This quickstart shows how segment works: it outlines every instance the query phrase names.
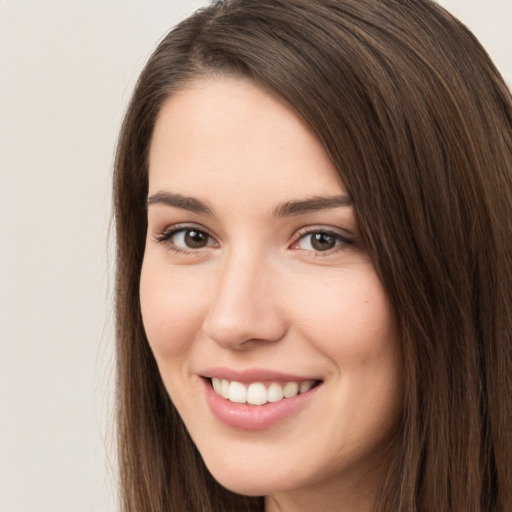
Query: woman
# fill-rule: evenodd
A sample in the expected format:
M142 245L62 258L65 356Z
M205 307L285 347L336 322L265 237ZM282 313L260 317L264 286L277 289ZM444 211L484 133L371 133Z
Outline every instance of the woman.
M152 511L330 510L353 511L512 511L512 226L512 104L510 94L485 52L466 28L429 0L227 0L197 12L167 35L144 68L125 119L119 142L114 181L117 241L118 434L123 510Z

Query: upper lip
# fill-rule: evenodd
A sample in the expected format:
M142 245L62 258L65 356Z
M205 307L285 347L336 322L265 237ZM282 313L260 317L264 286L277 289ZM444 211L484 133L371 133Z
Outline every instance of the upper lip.
M206 378L214 378L225 379L231 381L235 381L243 383L248 383L262 381L272 381L299 382L310 380L322 380L314 376L301 376L294 374L266 369L261 369L255 368L251 369L239 370L222 367L220 367L205 369L200 375Z

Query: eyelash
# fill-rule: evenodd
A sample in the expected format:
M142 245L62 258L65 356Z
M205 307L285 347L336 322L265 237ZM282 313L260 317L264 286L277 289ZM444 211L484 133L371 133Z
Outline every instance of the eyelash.
M335 245L330 249L324 251L312 250L303 250L309 253L307 257L316 258L329 256L348 249L350 247L355 245L356 241L352 238L348 238L333 230L326 228L327 229L317 228L303 228L297 232L295 240L291 245L292 247L297 245L307 237L316 234L326 235L335 239Z
M320 234L336 238L336 243L333 248L324 251L304 250L309 253L308 257L321 257L328 256L347 249L348 247L356 245L356 241L346 237L337 232L329 229L313 228L304 228L298 231L294 241L290 247L295 246L307 237L316 234ZM182 247L170 242L172 238L180 232L193 231L205 235L211 239L215 239L208 232L193 225L175 225L169 227L153 238L159 243L167 245L167 249L177 254L184 255L197 254L212 246L207 246L195 249Z
M174 225L169 227L154 237L158 243L166 244L168 250L180 255L197 254L208 247L194 249L190 248L190 249L178 246L170 241L177 234L181 232L192 231L203 234L211 239L215 238L205 230L192 225Z

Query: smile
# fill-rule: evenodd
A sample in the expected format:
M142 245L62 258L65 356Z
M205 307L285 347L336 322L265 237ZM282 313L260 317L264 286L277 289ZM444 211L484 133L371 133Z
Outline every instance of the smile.
M208 407L213 414L220 422L229 427L249 431L263 430L274 426L299 414L320 394L324 383L323 379L300 377L296 375L256 368L238 371L227 368L211 368L203 371L201 377L202 387Z
M261 382L254 382L247 385L237 381L231 381L214 377L211 380L212 386L216 394L234 403L247 404L258 406L270 403L278 402L284 399L292 398L302 393L305 393L314 387L316 381L312 380L308 380L300 382L291 381L286 383L274 382L265 383Z

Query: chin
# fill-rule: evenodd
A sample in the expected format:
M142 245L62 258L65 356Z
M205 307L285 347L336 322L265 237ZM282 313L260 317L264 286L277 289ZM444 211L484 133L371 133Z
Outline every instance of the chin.
M217 478L215 474L212 474L216 481L226 489L237 494L253 497L264 496L270 495L282 491L286 491L287 489L275 484L277 482L269 482L266 478L262 478L261 481L253 476L245 476L243 479L238 476L231 475L227 476L223 474L221 478Z
M247 496L264 496L288 489L294 487L292 477L280 468L269 469L268 464L259 464L245 465L243 459L231 462L227 461L221 461L218 457L216 461L210 464L205 460L207 468L218 483L225 488L235 493Z

